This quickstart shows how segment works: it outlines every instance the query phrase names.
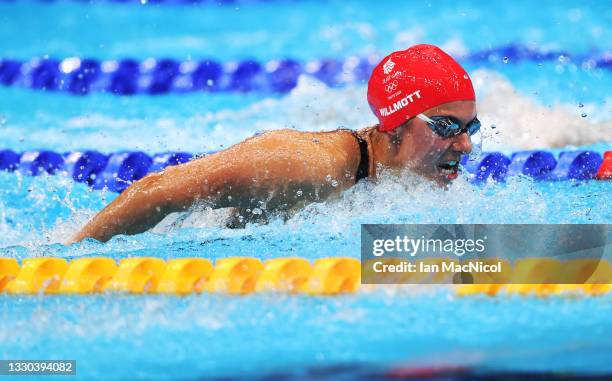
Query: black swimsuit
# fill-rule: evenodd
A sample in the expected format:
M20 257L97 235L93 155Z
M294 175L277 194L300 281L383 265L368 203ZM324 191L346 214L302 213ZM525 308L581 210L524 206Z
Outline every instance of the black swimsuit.
M368 177L369 171L369 161L368 146L367 142L356 133L357 132L351 131L357 140L360 150L360 156L361 156L359 165L356 173L355 180L356 184L360 180Z

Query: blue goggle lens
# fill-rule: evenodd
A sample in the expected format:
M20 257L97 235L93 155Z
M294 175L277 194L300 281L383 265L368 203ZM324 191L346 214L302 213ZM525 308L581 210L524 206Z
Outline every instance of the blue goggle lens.
M475 119L468 124L465 129L462 129L459 124L455 122L447 117L429 117L436 123L429 124L435 133L441 136L446 138L456 136L464 132L466 132L469 136L473 135L479 131L481 127L481 122L477 119Z

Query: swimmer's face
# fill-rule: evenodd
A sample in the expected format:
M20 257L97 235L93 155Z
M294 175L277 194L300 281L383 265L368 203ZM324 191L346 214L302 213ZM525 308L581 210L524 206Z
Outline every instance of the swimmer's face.
M470 153L472 149L470 138L466 132L453 137L445 138L438 135L428 126L427 122L423 121L418 118L412 118L400 132L401 136L401 143L396 158L397 162L418 174L434 181L441 185L446 185L458 176L458 168L462 155ZM477 116L475 101L456 101L443 104L428 110L422 113L429 117L436 116L448 116L460 120L462 129Z

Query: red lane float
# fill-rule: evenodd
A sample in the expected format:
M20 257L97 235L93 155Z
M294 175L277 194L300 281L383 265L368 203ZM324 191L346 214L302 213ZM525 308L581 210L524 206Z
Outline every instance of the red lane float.
M612 151L607 151L604 155L603 161L596 176L597 179L612 179Z

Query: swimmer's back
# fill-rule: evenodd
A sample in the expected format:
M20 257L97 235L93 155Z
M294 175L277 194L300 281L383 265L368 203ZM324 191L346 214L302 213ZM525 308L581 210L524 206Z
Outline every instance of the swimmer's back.
M216 154L194 161L192 165L200 167L201 171L210 173L212 168L223 168L223 181L225 186L233 189L231 203L219 198L215 204L219 207L233 206L251 208L264 199L269 209L286 209L302 202L319 201L334 193L338 193L354 185L356 172L360 162L360 148L354 132L347 130L340 130L325 132L303 132L290 129L285 129L259 134ZM187 167L181 171L188 171Z
M354 176L359 160L359 148L352 130L340 130L325 132L305 132L289 129L284 129L262 133L228 149L239 155L245 155L253 159L255 177L262 180L267 179L272 180L280 176L281 180L292 179L317 183L327 182L329 178L342 182L352 179L354 184Z

